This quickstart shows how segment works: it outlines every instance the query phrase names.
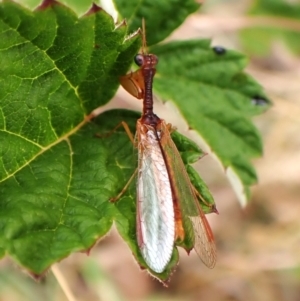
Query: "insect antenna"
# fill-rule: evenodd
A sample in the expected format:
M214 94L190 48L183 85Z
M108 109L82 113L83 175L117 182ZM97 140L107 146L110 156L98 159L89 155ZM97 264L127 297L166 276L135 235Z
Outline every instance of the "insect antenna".
M147 50L146 35L145 20L146 19L142 18L142 54L147 54Z

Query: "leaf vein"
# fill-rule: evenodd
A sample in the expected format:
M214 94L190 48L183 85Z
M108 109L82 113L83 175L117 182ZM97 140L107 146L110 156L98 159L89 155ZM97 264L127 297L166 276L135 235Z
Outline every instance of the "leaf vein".
M0 179L0 183L4 182L5 181L16 174L17 172L21 170L28 165L35 159L46 151L52 148L52 147L66 139L68 137L76 132L88 122L88 118L85 118L85 119L70 131L60 138L47 146L48 147L42 147L41 150L24 164L17 169L6 177L1 180Z

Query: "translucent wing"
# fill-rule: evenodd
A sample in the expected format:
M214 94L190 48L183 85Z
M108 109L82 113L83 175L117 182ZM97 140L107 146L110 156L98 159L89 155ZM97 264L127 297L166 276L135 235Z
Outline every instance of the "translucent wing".
M213 238L213 234L210 227L208 222L202 210L199 205L199 212L201 217L195 217L191 216L189 217L192 223L194 231L195 237L195 241L194 248L196 252L206 266L210 268L214 268L216 261L216 249Z
M168 127L162 119L161 123L157 129L160 133L160 143L165 157L173 192L174 207L180 209L184 232L184 247L188 250L194 248L197 253L203 262L210 268L214 267L216 260L216 250L213 237L213 234L204 213L199 204L183 162L177 149L170 135Z
M144 259L149 267L155 272L159 273L163 272L170 260L173 252L175 235L174 214L172 192L167 169L164 159L157 137L156 131L150 126L142 125L139 120L137 123L137 132L139 159L137 193L137 233L139 246Z

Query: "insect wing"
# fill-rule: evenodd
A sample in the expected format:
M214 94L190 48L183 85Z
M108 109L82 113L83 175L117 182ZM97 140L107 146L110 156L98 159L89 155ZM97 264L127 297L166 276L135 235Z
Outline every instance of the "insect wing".
M194 163L199 160L199 158L203 157L205 154L199 147L196 143L176 131L172 131L171 137L177 148L183 161L190 180L194 188L194 191L198 199L200 205L205 214L214 212L215 213L217 212L215 203L213 197L210 192L206 184L199 175L190 164Z
M203 212L198 204L200 216L189 216L193 226L195 237L195 243L194 248L196 252L201 259L207 267L212 268L215 266L216 260L216 248L213 239L213 234L208 222Z
M197 198L202 210L205 214L212 213L218 213L214 199L209 190L206 184L201 178L194 168L190 165L185 165L189 178L194 188L195 188L194 191L197 197Z
M193 247L205 265L211 268L214 267L216 260L216 250L213 237L213 234L205 215L199 204L188 175L183 162L177 149L170 135L169 129L163 119L158 129L161 133L160 143L165 157L173 192L173 196L175 204L175 209L178 205L181 211L185 237L185 239L193 241Z
M138 120L137 125L137 132L139 159L137 193L137 234L139 246L144 259L149 267L154 271L158 273L163 272L170 260L173 252L175 235L174 211L173 206L172 191L167 168L165 162L159 143L156 132L151 126L143 125Z

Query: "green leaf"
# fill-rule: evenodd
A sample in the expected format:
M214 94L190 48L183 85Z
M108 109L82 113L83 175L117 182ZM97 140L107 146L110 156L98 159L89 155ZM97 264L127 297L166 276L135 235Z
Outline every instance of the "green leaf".
M186 168L190 178L191 182L198 192L199 192L200 196L198 196L198 199L201 207L205 214L212 213L218 213L215 203L214 199L210 191L205 182L201 178L198 173L192 166L186 164Z
M8 255L33 274L40 275L53 263L76 251L89 250L97 240L107 233L114 221L119 232L130 247L141 267L147 268L136 243L136 195L134 181L117 203L110 203L109 199L117 196L132 175L137 165L137 154L123 129L111 132L120 121L126 121L133 133L139 113L121 111L113 111L102 114L91 121L92 111L100 105L105 105L113 96L119 84L119 76L125 74L140 46L141 41L137 35L127 39L127 27L123 25L116 28L111 17L94 5L88 14L79 18L72 10L54 1L49 0L44 2L37 11L31 12L10 1L4 1L0 5L0 123L0 256ZM262 154L259 136L249 119L267 108L269 102L258 84L242 71L246 63L244 57L232 51L211 50L208 41L185 41L153 47L153 52L159 56L160 62L154 86L159 94L175 102L192 128L200 134L226 168L234 172L242 182L245 195L248 188L256 179L255 173L249 161L252 157ZM130 31L136 30L134 20L141 20L141 14L145 15L150 44L161 40L183 21L187 15L198 8L194 1L154 3L141 2L134 12L126 7L127 1L122 14L129 14ZM214 202L205 184L188 164L196 161L203 154L198 146L175 131L172 136L181 154L193 184L203 198L198 200L205 212L212 212ZM175 247L172 258L163 274L151 273L163 281L167 280L177 264L179 256ZM172 18L166 18L167 14L172 14ZM163 26L160 33L158 26Z
M79 15L81 15L85 13L89 10L93 3L98 4L99 2L100 1L86 0L75 1L73 0L60 0L59 2L71 8ZM23 5L23 6L27 6L28 8L33 9L39 6L43 1L39 0L18 0L14 1L17 2Z
M203 152L196 143L186 137L182 135L178 132L177 131L173 131L171 135L172 139L177 146L178 151L179 151L183 161L186 164L191 164L197 162L204 154Z
M119 151L120 144L114 144L113 138L105 140L98 139L93 136L100 130L96 124L88 122L88 115L95 108L108 102L117 89L119 76L125 73L140 45L140 39L134 38L125 41L127 27L115 28L112 18L94 5L88 15L78 18L71 10L64 6L51 1L35 12L31 12L12 2L6 1L0 4L0 58L1 62L0 87L0 196L0 253L9 255L33 274L41 274L53 263L78 250L87 250L110 229L117 211L114 205L107 200L116 194L116 188L124 176L115 164L118 160L132 169L132 158L122 157L123 153ZM113 151L111 144L115 145L116 157L112 157Z
M190 14L195 12L200 8L200 4L193 0L188 0L184 1L178 0L166 0L162 1L158 0L145 0L141 1L135 0L114 0L113 2L116 10L119 12L119 20L126 19L129 26L129 32L135 32L137 29L142 27L142 19L144 18L146 22L147 44L152 45L158 43L166 38L178 27L179 27ZM69 0L60 0L60 2L69 6L76 11L77 14L84 14L93 2L102 4L101 1L83 0L79 1ZM40 2L40 0L16 0L23 4L25 4L32 8L36 7Z
M296 1L292 2L283 0L261 0L257 1L254 1L252 6L249 11L249 15L254 17L254 23L255 21L255 17L265 18L263 23L255 27L243 29L241 32L241 40L247 51L258 56L265 56L269 54L273 43L277 41L283 41L291 50L297 54L300 54L300 45L299 41L300 37L299 29L300 23L299 21L300 17L300 3Z
M193 40L188 41L173 42L162 45L153 46L150 51L156 54L160 61L157 67L157 73L154 83L155 92L163 98L172 100L178 107L181 113L188 123L190 128L196 131L202 138L204 143L202 148L206 151L213 152L224 167L234 184L242 185L242 190L237 193L241 201L245 203L249 193L249 187L257 181L255 170L249 160L262 154L262 147L259 134L249 118L260 113L268 107L269 102L260 86L248 75L242 71L246 64L246 60L244 56L236 52L219 48L211 49L209 40Z
M144 17L146 25L147 43L149 46L157 43L163 40L167 37L180 25L181 25L188 15L198 10L200 6L195 0L163 0L165 1L157 0L133 0L129 1L125 0L114 0L116 6L122 17L127 19L128 24L131 31L134 31L142 25L142 20Z
M189 165L196 162L200 159L206 154L202 151L196 143L174 130L171 135L172 139L176 145L177 148L180 153L182 159L186 166L187 171L189 175L191 182L196 189L200 195L200 198L198 195L198 199L201 207L205 213L209 213L216 212L215 202L206 184L200 177L193 167Z

